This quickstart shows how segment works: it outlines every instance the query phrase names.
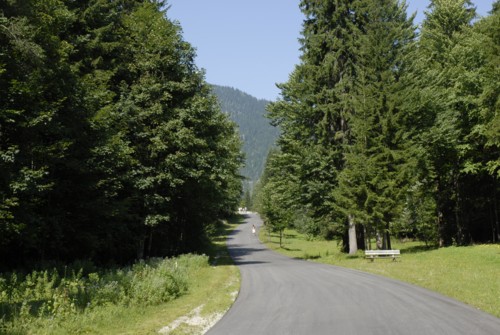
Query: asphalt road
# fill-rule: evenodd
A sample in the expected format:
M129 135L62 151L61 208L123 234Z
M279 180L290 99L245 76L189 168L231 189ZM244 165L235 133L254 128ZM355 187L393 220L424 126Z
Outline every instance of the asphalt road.
M207 334L213 335L226 334L236 335L255 334L261 335L296 334L317 335L321 334L404 335L456 334L472 335L487 334L500 335L500 319L475 309L462 303L430 291L401 282L357 271L288 258L267 249L251 231L252 224L258 227L263 223L257 215L249 213L244 223L237 228L228 239L228 244L231 255L240 269L242 278L240 292L234 304L226 314Z

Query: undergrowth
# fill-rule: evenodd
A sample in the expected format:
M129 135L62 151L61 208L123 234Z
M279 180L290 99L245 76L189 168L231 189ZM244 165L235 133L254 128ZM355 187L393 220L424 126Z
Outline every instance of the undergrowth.
M189 288L187 273L194 268L209 267L208 256L187 254L176 258L154 259L139 262L130 267L125 268L84 273L83 269L70 270L66 268L62 271L57 269L37 271L24 275L17 273L4 274L0 275L0 334L24 334L32 332L32 325L50 322L56 324L73 317L94 311L102 306L121 306L125 307L140 306L153 306L173 300L186 293Z

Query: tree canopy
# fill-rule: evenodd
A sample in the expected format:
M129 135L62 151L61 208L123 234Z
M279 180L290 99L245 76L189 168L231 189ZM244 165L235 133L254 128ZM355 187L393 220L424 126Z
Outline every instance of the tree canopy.
M345 250L354 253L358 247L371 248L371 239L376 238L382 248L390 248L390 235L419 238L431 243L445 245L500 240L498 193L499 189L498 102L499 88L498 39L499 1L495 2L491 15L477 20L473 4L466 0L435 0L431 2L420 31L414 26L412 17L407 17L405 3L394 0L380 1L358 0L332 1L302 0L300 6L305 16L301 40L302 58L286 83L280 84L282 99L270 104L268 111L273 124L280 126L279 150L268 159L269 171L286 171L268 175L260 184L261 211L268 221L280 222L283 218L276 218L276 208L287 208L295 219L284 220L300 229L329 237L343 238ZM273 208L265 207L265 199L271 198L278 189L279 196L272 200Z
M239 202L241 184L239 172L242 161L239 138L234 125L219 109L217 101L194 62L195 50L182 38L180 26L168 19L168 7L165 1L133 0L96 0L74 1L50 0L2 1L0 9L0 253L13 266L29 261L91 259L101 262L127 262L138 257L176 254L197 249L205 237L206 226L232 212Z

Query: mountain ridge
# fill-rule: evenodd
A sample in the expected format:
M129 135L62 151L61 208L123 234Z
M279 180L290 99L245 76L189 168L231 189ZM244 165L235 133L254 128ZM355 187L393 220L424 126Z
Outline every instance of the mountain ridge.
M245 165L240 172L246 179L243 188L251 190L263 171L268 152L275 144L279 133L279 129L271 125L269 120L266 116L266 106L271 102L264 99L259 99L251 95L236 88L211 84L213 92L218 99L221 106L222 112L228 114L231 120L237 124L239 128L240 137L243 143L242 149L245 154Z

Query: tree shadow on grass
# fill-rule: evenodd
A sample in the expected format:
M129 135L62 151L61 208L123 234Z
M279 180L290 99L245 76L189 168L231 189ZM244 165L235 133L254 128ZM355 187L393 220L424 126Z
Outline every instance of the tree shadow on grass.
M356 259L365 258L365 256L360 254L356 254L350 255L351 254L347 254L346 253L345 258L350 260L351 259Z
M283 246L280 247L280 248L287 251L301 251L301 249L295 248L290 248Z
M319 255L312 255L305 253L307 254L305 254L301 257L299 258L303 259L308 260L313 260L321 258L321 255L317 254Z
M414 245L412 246L404 247L404 246L400 248L401 252L401 253L412 254L427 252L429 251L438 249L438 247L437 246L429 245Z

